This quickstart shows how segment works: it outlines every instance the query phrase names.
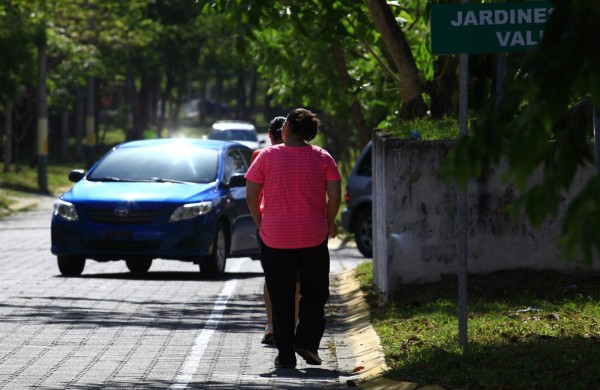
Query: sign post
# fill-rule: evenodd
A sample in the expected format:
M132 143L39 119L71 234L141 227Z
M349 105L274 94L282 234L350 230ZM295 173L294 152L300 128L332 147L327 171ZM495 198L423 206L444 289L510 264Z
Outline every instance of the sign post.
M545 25L553 11L552 4L548 1L470 4L465 0L461 0L461 4L431 4L431 35L432 53L436 55L460 54L459 113L459 137L467 137L468 129L468 54L477 53L501 53L527 50L537 45L542 38ZM458 310L458 343L465 349L467 345L467 307L468 213L467 188L458 192L457 205Z
M468 189L466 186L463 190L459 190L457 198L457 214L458 218L457 222L458 274L458 340L461 347L466 348L468 339L467 322L467 288L468 232ZM459 138L466 137L468 133L468 54L460 54L460 71L459 94Z

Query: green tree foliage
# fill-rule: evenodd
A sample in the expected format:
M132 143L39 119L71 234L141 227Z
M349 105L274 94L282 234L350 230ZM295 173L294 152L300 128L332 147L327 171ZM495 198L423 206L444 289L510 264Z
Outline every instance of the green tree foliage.
M350 151L370 140L370 130L395 117L402 107L397 71L389 61L389 54L370 20L367 7L361 2L327 1L225 1L215 0L206 2L204 11L210 14L217 13L224 16L232 26L246 26L247 45L238 49L252 58L265 82L271 103L289 107L301 105L318 110L323 121L323 131L328 146L339 159L350 162L354 158Z
M111 0L33 1L11 0L0 5L0 45L2 49L0 96L13 96L18 91L27 91L37 84L35 73L37 66L34 54L36 44L41 38L46 45L48 57L48 76L46 80L50 112L56 114L73 108L77 88L85 85L87 78L94 77L99 88L98 97L114 96L125 110L137 109L135 115L140 128L156 125L157 101L176 102L171 109L176 117L178 106L186 96L190 78L197 75L198 61L203 42L210 33L199 14L201 9L195 2L180 0L168 0L157 2L138 0L127 1ZM130 69L135 95L132 100L124 97L126 78ZM35 107L35 99L24 99L23 106ZM17 111L24 112L25 108L19 107Z
M135 124L130 137L137 138L147 127L155 127L159 134L165 118L156 113L171 113L176 119L179 106L189 97L211 91L213 99L220 100L236 107L234 115L242 119L251 119L249 112L254 109L257 91L262 90L270 107L288 107L278 110L280 114L297 105L309 106L321 113L325 138L343 159L350 162L356 150L370 139L371 129L397 120L402 106L401 83L387 48L370 20L367 6L361 2L323 1L279 1L163 0L159 1L75 0L34 1L10 0L44 22L48 48L48 94L50 111L55 115L73 107L77 89L91 77L96 79L98 101L109 95L121 110L131 111ZM411 1L401 8L397 4L392 8L416 53L415 58L424 68L420 74L426 82L433 79L431 60L424 48L425 24L423 1ZM135 94L126 97L127 85ZM35 29L36 24L29 20L27 26ZM265 110L265 118L275 111ZM34 77L27 80L33 85Z
M10 1L0 4L0 50L1 54L0 59L0 100L15 99L23 92L19 88L23 80L32 79L35 71L33 64L35 64L34 47L35 30L28 20L29 15L25 8L26 1Z
M10 172L11 158L19 159L20 153L20 145L25 138L31 134L31 129L36 117L35 101L37 66L37 46L42 43L45 37L43 13L31 12L40 4L36 1L10 0L0 4L0 67L0 102L5 123L3 142L4 172Z
M534 224L539 225L548 217L556 215L567 191L572 188L575 176L581 168L594 162L593 147L590 141L592 113L590 99L595 107L600 107L600 23L600 3L583 1L554 1L554 11L538 48L523 58L518 70L507 79L505 98L497 108L490 100L487 108L477 114L473 124L473 134L461 141L449 157L446 170L465 184L467 178L483 174L487 163L497 164L503 159L508 162L507 180L517 185L522 192L513 208L515 215L524 212ZM582 258L589 263L600 254L600 179L595 176L590 178L585 187L568 206L560 239L569 258ZM542 179L534 182L532 178L538 170L544 173Z

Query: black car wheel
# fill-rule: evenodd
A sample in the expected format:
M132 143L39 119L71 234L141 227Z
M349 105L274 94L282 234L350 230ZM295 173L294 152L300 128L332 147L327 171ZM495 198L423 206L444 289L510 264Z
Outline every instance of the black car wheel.
M372 240L372 212L371 208L369 208L361 211L356 220L355 229L355 238L358 250L364 256L368 258L372 258L373 245Z
M203 276L214 278L222 276L225 272L227 252L227 241L225 227L223 223L219 223L218 226L213 246L213 250L210 256L202 261L200 265L200 270Z
M138 275L145 274L150 268L152 264L153 259L140 258L140 259L126 259L126 265L130 272Z
M82 257L74 256L57 256L57 262L59 270L63 276L80 276L85 266L86 259Z

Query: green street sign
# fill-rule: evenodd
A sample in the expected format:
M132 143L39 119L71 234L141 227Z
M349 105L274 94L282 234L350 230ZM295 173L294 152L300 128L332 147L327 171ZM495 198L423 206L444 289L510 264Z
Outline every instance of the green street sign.
M432 53L436 55L453 54L492 53L511 52L528 50L537 45L542 38L545 26L553 10L551 1L530 1L525 2L490 3L478 4L432 4L430 17Z

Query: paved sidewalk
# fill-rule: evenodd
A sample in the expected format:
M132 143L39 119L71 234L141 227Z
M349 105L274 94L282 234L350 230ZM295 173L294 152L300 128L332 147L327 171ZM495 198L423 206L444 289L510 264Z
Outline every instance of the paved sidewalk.
M355 257L331 275L331 297L327 308L328 324L319 352L324 360L323 367L306 366L303 360L299 357L297 370L272 370L275 351L259 343L262 331L258 325L264 316L264 309L257 298L262 286L260 279L246 282L238 281L234 299L237 307L247 308L247 317L241 325L239 317L223 318L224 332L215 333L207 346L207 353L203 359L204 370L194 374L194 380L187 387L197 388L192 384L204 383L203 388L224 387L235 384L239 388L340 388L355 387L365 389L441 389L434 386L420 387L414 383L392 381L381 377L386 368L378 338L369 321L369 309L357 281L353 276L353 265L362 260L354 253L353 244L331 239L330 248L333 257L344 260L348 254ZM11 212L34 209L39 202L45 213L50 212L54 197L35 194L22 199L11 207ZM187 294L196 294L193 290L187 291L193 284L169 283L169 295L161 298L167 302L173 294L183 297ZM177 363L173 361L174 366L162 368L161 380L156 379L149 373L145 383L168 384L168 376L177 370ZM99 286L116 281L109 279L81 279L66 280L62 285L85 283L87 287L96 282ZM134 300L138 305L129 309L133 317L144 314L148 304L144 305L145 299L143 294ZM148 338L154 332L156 338L163 337L164 329L170 326L166 321L161 327L149 328L144 325L141 329ZM239 260L248 275L260 274L260 265L256 262ZM92 370L90 365L89 383L103 383L104 373ZM141 357L131 362L132 373L145 372L141 366L145 359ZM251 333L237 338L230 337L232 332L244 331ZM72 332L69 340L64 346L70 349L76 341ZM251 357L244 360L243 368L239 366L239 354ZM131 280L116 280L124 286L133 285ZM187 331L179 337L189 338L191 332ZM52 345L57 344L49 338L44 344ZM112 348L113 342L109 341L105 348ZM144 388L143 382L138 382L137 388ZM119 350L119 344L114 344L116 354ZM56 352L57 346L47 347ZM158 299L157 293L153 292L153 299ZM137 294L145 290L131 290ZM170 263L167 269L172 269L174 263ZM53 284L63 279L53 279ZM70 378L67 370L64 378ZM168 293L165 286L161 292ZM120 342L131 343L129 339ZM76 356L85 356L78 352ZM82 339L85 344L89 339ZM65 306L62 310L71 308Z

